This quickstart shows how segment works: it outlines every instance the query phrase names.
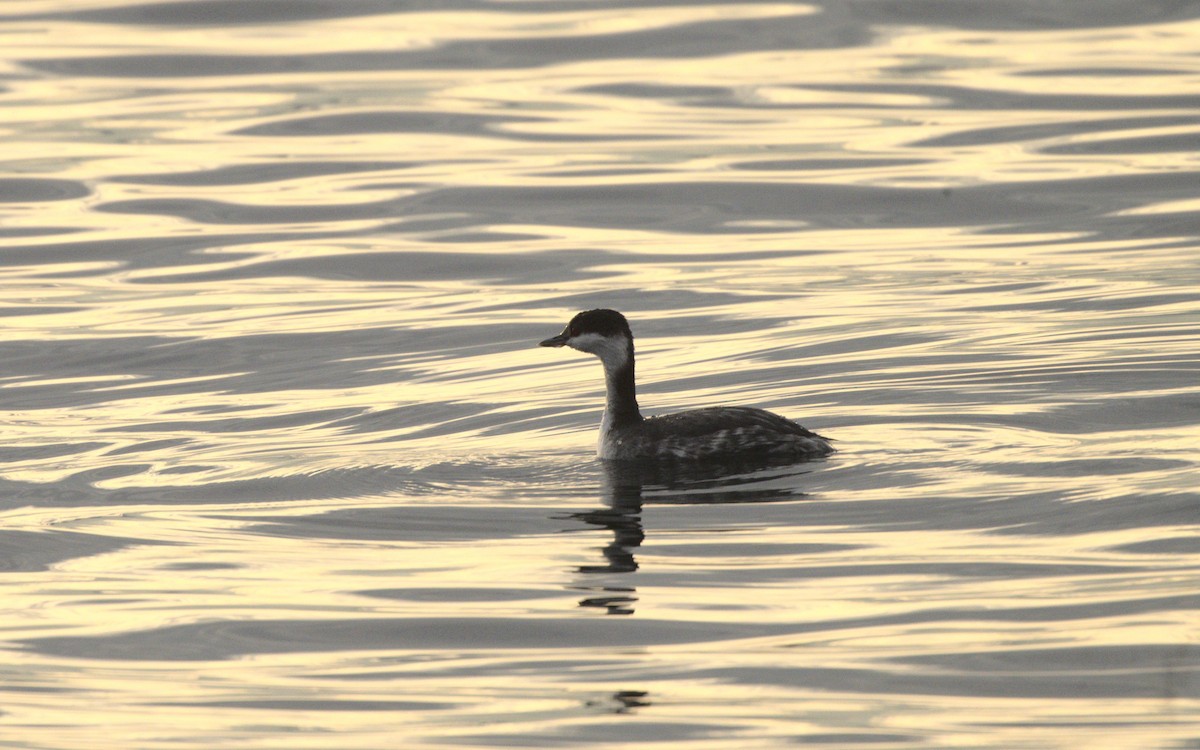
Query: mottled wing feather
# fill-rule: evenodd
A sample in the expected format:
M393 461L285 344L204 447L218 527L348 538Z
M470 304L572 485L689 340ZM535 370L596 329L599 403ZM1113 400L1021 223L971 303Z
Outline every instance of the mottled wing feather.
M628 457L664 457L694 460L710 457L744 454L771 454L805 456L827 455L833 450L825 438L784 417L764 410L747 407L710 407L645 420L627 433L614 435L619 446L618 453Z
M724 429L739 428L763 428L777 433L810 436L817 435L791 420L766 410L749 407L709 407L647 419L643 427L649 431L659 431L683 436L698 437Z

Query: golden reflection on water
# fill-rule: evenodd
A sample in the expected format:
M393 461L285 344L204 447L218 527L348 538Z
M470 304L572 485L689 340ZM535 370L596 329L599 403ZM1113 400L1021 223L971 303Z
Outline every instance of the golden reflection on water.
M17 744L86 748L105 737L121 747L383 747L407 731L406 747L667 742L683 747L771 747L811 740L843 746L1181 746L1194 741L1190 651L1195 562L1193 484L1200 430L1184 409L1195 390L1194 220L1185 171L1195 166L1196 20L1026 31L953 28L954 18L856 18L879 8L772 4L401 13L218 25L153 21L202 6L149 6L150 22L13 18L124 5L21 1L3 9L5 174L73 195L4 202L5 260L0 341L6 348L4 473L5 721ZM839 440L840 454L801 473L694 491L640 486L636 502L611 489L591 456L602 398L601 368L584 355L535 347L579 308L601 304L625 308L638 334L641 400L650 413L730 401L771 407ZM829 49L748 49L726 23L821 24L836 15ZM420 66L405 58L461 44L463 57ZM632 32L659 34L673 56L629 43ZM264 639L209 626L262 623ZM473 68L503 52L513 64ZM69 649L52 638L93 637Z
M247 731L239 727L279 720L276 707L290 701L327 700L333 691L348 707L309 716L306 724L345 733L368 745L373 732L384 732L382 713L354 710L355 701L448 700L453 708L406 712L427 738L460 736L467 726L502 722L508 732L573 724L580 701L637 685L656 705L665 696L667 706L643 720L697 720L740 704L761 738L824 712L879 711L879 695L820 693L800 683L753 686L680 678L698 662L710 669L875 669L871 657L992 650L996 633L985 617L938 629L936 644L922 625L846 628L833 641L823 632L704 644L665 645L618 653L596 652L582 675L541 667L525 674L519 690L502 671L508 657L394 650L384 658L373 652L260 654L229 662L189 664L184 670L203 670L205 682L181 679L178 663L102 661L78 677L79 697L65 697L93 726L135 736L170 719L174 732ZM587 551L578 539L558 534L499 542L375 547L306 539L239 537L236 523L205 521L195 513L161 512L133 519L133 529L155 536L175 527L174 541L209 546L202 561L216 569L179 570L179 547L143 547L63 565L55 622L73 632L117 632L165 625L180 605L211 618L261 617L275 611L319 620L353 612L375 616L551 616L562 609L561 595L503 603L391 599L380 601L349 592L391 588L402 575L405 591L447 590L499 579L511 588L552 593L571 583L570 574L544 581L547 561L571 562ZM672 577L704 569L711 532L653 537L656 513L646 517L651 536L640 556L653 581L638 587L639 616L682 622L719 622L736 611L763 623L826 622L910 612L911 574L888 573L910 564L957 563L968 548L975 565L1012 560L1109 564L1096 550L1130 539L1120 535L1076 536L1071 549L1062 548L1063 538L1011 537L952 532L883 532L841 528L812 533L811 540L856 545L859 551L837 563L879 567L878 576L824 577L822 555L729 558L730 582L688 589L666 584ZM1016 581L931 576L918 607L935 610L986 601L992 613L1075 596L1086 574L1030 588ZM1178 643L1183 623L1150 623L1133 616L1073 622L1069 635L1075 644ZM996 703L980 697L896 695L891 710L910 703L925 717L953 723L961 711L999 711ZM1051 723L1081 715L1077 703L1007 698L1003 709ZM795 529L750 529L721 536L720 543L752 550L796 543ZM1155 713L1159 699L1100 701L1089 702L1090 711L1113 703L1114 718ZM1007 635L1021 642L1051 646L1061 640L1030 624ZM755 574L774 565L806 574L764 586ZM64 721L60 711L39 712L35 702L21 713L52 726ZM127 709L98 712L82 703L102 696ZM147 704L146 689L169 681L173 689ZM552 656L539 649L515 654L531 665ZM45 592L31 586L27 612L34 613ZM672 548L695 549L700 557L672 554ZM903 724L913 717L902 710L891 720ZM44 612L28 623L38 634ZM783 722L779 710L803 712ZM171 570L169 586L154 571ZM170 609L155 605L166 597L176 603ZM1149 592L1157 583L1148 577L1140 586ZM973 737L981 724L977 716L968 729ZM104 596L97 596L96 580L104 580ZM208 705L226 699L242 706ZM1130 577L1147 575L1132 567Z
M1077 280L1048 285L1040 274L1046 251L1036 244L1008 249L1002 266L983 260L959 231L947 231L938 249L934 232L917 233L893 232L892 248L871 249L865 231L811 232L803 241L825 249L819 256L752 258L757 250L786 247L788 238L738 238L739 252L722 254L729 238L696 237L684 262L622 266L606 258L598 268L621 269L621 284L645 290L682 286L697 291L767 293L799 287L810 291L803 312L775 297L745 298L695 311L751 321L730 335L695 334L659 339L663 327L651 311L633 319L639 340L643 403L654 412L728 401L784 406L808 424L838 425L840 406L828 396L888 384L914 388L969 388L980 401L965 410L978 414L1018 414L1055 406L992 401L1007 388L987 380L997 365L985 356L950 373L913 371L903 357L942 358L952 331L955 348L972 341L980 354L1059 339L1056 349L1030 360L1031 368L1084 370L1110 346L1104 340L1067 342L1064 333L1080 331L1074 315L1012 314L1005 306L1077 297L1081 282L1093 285L1090 297L1116 300L1154 290L1154 281ZM388 284L372 291L334 280L305 279L300 290L289 280L260 279L249 285L255 292L219 291L206 284L127 287L128 294L95 288L106 304L54 315L15 318L8 336L74 340L85 330L92 335L156 334L230 340L268 330L274 334L378 330L381 341L395 338L396 351L357 356L359 369L395 374L379 385L337 387L337 383L314 381L311 390L277 390L269 396L214 391L180 400L138 395L147 383L128 374L32 379L5 384L11 390L73 382L112 399L89 406L86 413L40 409L20 429L27 440L130 444L144 438L193 437L230 408L268 419L303 411L382 409L395 405L484 401L498 413L528 405L584 413L584 431L569 439L556 431L530 433L521 443L535 450L589 446L600 407L600 369L587 357L533 347L542 329L504 343L502 358L493 351L404 351L406 331L491 322L491 312L474 313L478 294L438 282L420 289ZM1055 258L1056 269L1134 266L1114 276L1135 279L1147 255L1124 256L1114 243L1076 242ZM870 361L877 353L842 349L850 333L899 311L913 317L886 328L901 337L888 347L893 360ZM264 448L273 443L284 449L298 439L336 464L353 441L323 428L304 437L286 428L257 434ZM763 379L752 374L771 365L770 352L803 349L805 367L788 378ZM502 453L510 449L511 437L467 431L459 435L471 452ZM854 438L883 448L896 438L906 445L932 443L901 428ZM498 304L516 308L540 294L537 288L511 286L490 292ZM745 375L689 387L676 384L680 374L714 368ZM155 386L191 386L238 376L237 366L218 375L187 375L157 380ZM1190 332L1183 328L1175 338L1154 337L1154 356L1189 352ZM258 461L262 474L275 474L277 456L269 449L238 459L237 477ZM57 470L71 472L112 462L106 450L74 458ZM889 415L900 422L929 413L931 404L892 403ZM574 310L563 306L557 314L526 314L527 323L555 330ZM358 461L387 463L395 445L355 448ZM1156 316L1186 311L1186 301L1131 315L1157 328ZM178 429L142 434L137 427L163 419L180 422ZM404 444L405 453L438 450L441 438ZM941 335L922 341L902 337L937 324ZM993 292L987 277L1015 286L1013 293ZM52 478L39 461L34 470L40 482ZM290 257L291 249L280 245L268 258ZM215 478L207 471L190 477L199 483ZM393 441L419 427L390 431ZM300 246L295 258L323 251ZM197 406L213 416L186 417ZM13 466L15 479L35 476ZM119 482L136 483L149 477L132 475ZM167 451L168 462L184 458L178 451ZM1018 282L1043 287L1034 295ZM966 318L960 311L973 308L983 311ZM237 440L226 449L241 455ZM785 323L753 324L782 317Z

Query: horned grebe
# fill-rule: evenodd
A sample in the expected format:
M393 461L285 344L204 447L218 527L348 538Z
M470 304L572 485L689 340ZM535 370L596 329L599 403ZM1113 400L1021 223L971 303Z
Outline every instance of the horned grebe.
M559 347L566 346L598 356L605 370L607 400L601 424L597 455L605 459L671 459L694 460L727 458L741 456L815 457L828 455L834 450L827 439L782 416L760 409L747 407L709 407L647 419L641 416L635 393L633 337L627 321L621 313L607 309L596 309L578 313L559 335L540 342L540 346Z

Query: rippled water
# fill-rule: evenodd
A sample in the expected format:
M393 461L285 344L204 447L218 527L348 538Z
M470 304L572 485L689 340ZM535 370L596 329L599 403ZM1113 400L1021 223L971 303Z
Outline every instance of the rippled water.
M1200 746L1200 261L1200 6L1175 1L831 0L823 4L693 2L190 0L163 2L11 0L0 7L0 362L3 645L0 745L27 748L607 747L640 742L682 748L872 747L1189 748ZM536 348L575 311L597 305L625 310L639 338L640 401L650 413L725 402L769 407L837 439L841 451L826 461L734 473L623 470L592 458L603 387L597 363L574 352Z

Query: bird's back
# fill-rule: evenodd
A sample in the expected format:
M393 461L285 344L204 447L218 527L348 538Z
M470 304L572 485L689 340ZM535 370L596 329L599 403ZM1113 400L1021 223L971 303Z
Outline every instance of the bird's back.
M614 431L602 439L601 457L618 459L655 458L672 458L686 460L754 455L813 457L828 455L833 449L827 439L782 416L760 409L748 407L709 407L651 418Z

